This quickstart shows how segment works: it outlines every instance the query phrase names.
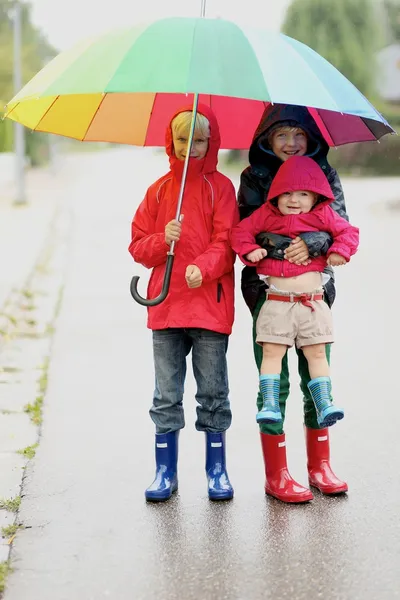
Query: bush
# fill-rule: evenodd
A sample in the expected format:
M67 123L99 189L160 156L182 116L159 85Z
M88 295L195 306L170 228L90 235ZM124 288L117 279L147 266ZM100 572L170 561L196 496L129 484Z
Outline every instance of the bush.
M25 147L26 155L32 167L44 165L49 161L49 142L47 134L36 132L32 132L24 127L25 139ZM13 152L14 137L13 130L14 126L14 122L8 119L2 120L2 116L0 112L0 152Z
M0 108L0 152L11 152L13 149L13 124L9 119L2 120L3 116L2 109ZM0 107L5 105L0 99Z
M25 130L25 136L26 154L30 161L31 166L34 167L41 166L47 164L49 160L49 138L48 134L36 132L32 132L29 130Z
M398 176L400 173L400 136L393 135L383 137L379 142L367 142L342 146L336 150L332 149L329 154L329 162L338 170L341 175L364 176Z

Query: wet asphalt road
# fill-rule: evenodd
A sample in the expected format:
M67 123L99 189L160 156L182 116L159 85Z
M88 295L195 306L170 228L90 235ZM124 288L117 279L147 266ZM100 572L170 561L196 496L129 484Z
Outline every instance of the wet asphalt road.
M133 264L127 252L132 214L150 182L167 169L162 153L153 158L149 149L119 150L82 156L70 199L74 220L64 297L53 346L41 442L24 483L21 519L29 528L18 533L12 553L14 571L9 578L5 600L131 600L282 599L389 600L400 597L399 359L398 260L399 213L387 212L376 203L400 196L400 180L345 183L351 220L361 228L361 250L351 264L337 273L338 295L334 311L337 339L332 354L335 402L346 409L345 419L332 430L332 464L338 475L349 482L349 496L328 499L316 492L314 502L301 506L288 506L264 496L264 475L254 405L258 377L252 358L250 317L237 289L237 319L229 350L231 397L234 419L227 437L229 474L236 491L232 503L209 503L206 491L203 436L194 430L195 410L193 378L189 369L186 391L186 427L181 434L179 467L180 491L168 504L146 505L142 491L153 479L153 426L148 416L153 386L150 333L145 326L145 308L135 305L128 292L131 275L142 274L139 289L144 295L147 272ZM289 465L293 477L307 484L301 403L295 362L292 357L293 388L286 426Z

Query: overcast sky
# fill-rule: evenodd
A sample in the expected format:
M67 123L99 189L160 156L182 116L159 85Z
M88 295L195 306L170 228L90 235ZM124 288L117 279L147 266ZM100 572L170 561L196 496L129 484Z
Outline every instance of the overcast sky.
M144 20L169 16L199 16L201 0L107 0L103 2L99 0L30 0L33 10L33 20L47 36L51 44L61 50L69 48L76 42L86 37L112 29L136 23ZM212 17L218 16L241 23L275 30L279 30L287 6L291 0L206 0L206 15Z

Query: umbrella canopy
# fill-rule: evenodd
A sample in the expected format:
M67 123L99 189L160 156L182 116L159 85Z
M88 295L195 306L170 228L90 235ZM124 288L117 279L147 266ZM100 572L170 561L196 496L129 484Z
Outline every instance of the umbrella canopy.
M219 121L223 148L248 148L255 129L268 102L307 106L330 146L360 141L376 140L393 130L384 118L346 78L326 60L305 45L282 34L245 28L221 19L193 18L167 18L87 40L59 55L38 73L8 104L6 116L34 130L58 134L84 141L104 141L127 144L156 146L163 145L165 126L172 113L189 100L192 93L200 94L199 101L212 107Z

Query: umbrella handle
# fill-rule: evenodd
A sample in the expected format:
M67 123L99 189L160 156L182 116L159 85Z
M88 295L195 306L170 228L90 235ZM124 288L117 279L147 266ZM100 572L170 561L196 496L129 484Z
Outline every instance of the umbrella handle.
M134 300L138 303L143 306L156 306L164 301L168 294L174 259L174 254L169 253L167 257L166 267L164 277L161 293L156 298L152 299L148 299L144 298L139 294L137 290L138 282L140 278L139 276L134 276L131 281L130 288L131 294Z

